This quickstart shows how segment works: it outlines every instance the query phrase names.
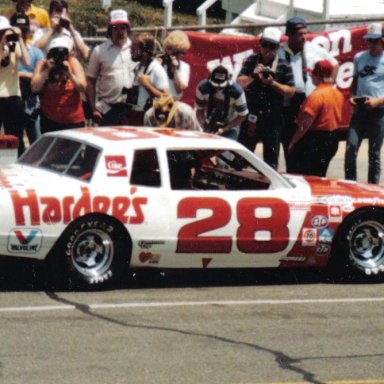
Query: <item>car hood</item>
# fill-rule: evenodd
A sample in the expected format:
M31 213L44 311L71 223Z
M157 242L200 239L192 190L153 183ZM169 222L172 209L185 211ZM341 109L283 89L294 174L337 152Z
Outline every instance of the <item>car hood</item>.
M384 186L372 184L355 182L356 181L330 179L312 176L285 175L295 184L302 182L306 183L310 189L312 198L312 202L329 203L335 202L358 205L375 205L384 206Z
M67 184L73 182L78 183L79 181L67 176L60 175L53 172L21 164L10 164L8 165L1 166L0 171L0 187L2 190L7 189L34 189L45 190L43 189L51 190L62 182Z

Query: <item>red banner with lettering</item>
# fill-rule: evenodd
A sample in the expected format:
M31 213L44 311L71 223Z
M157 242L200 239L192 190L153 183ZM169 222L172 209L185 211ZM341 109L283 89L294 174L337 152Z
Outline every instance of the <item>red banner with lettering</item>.
M231 66L235 77L236 77L245 58L251 54L258 52L259 37L218 34L198 32L188 32L192 47L183 59L191 65L191 77L189 86L184 95L183 100L193 106L196 87L199 81L207 77L209 64L221 62ZM348 126L351 113L351 109L348 102L349 88L352 82L353 68L353 58L356 53L367 48L363 37L367 29L365 25L364 27L344 28L325 32L308 34L308 39L320 45L332 54L339 62L340 66L336 80L337 87L342 91L345 96L345 100L343 118L343 126Z

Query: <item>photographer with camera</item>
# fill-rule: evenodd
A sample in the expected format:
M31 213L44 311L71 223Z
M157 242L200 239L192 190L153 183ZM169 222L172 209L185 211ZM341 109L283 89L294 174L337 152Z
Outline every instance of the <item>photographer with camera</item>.
M190 65L180 58L187 53L191 46L188 36L183 31L175 30L168 35L163 42L163 46L164 54L158 57L167 73L169 81L169 87L172 97L176 100L181 100L184 91L188 86L190 78Z
M63 36L67 36L72 42L75 55L84 60L88 60L90 51L89 47L85 43L81 35L74 27L69 15L69 6L67 0L51 0L49 7L50 27L36 29L32 39L32 44L47 53L47 48L51 40L56 37Z
M248 107L250 112L247 119L242 125L240 133L239 141L253 152L259 140L263 142L263 153L264 161L277 170L279 156L281 133L284 122L283 117L283 105L284 97L293 97L295 90L292 69L289 63L278 56L277 51L280 45L281 31L274 27L266 27L261 35L259 44L260 48L260 52L249 56L245 61L241 69L237 80L245 91Z
M356 161L359 148L363 139L367 137L369 142L368 157L368 182L376 184L380 183L381 167L381 152L384 136L384 48L383 29L381 23L372 23L368 26L368 30L364 37L367 43L368 49L364 51L357 53L354 58L354 69L352 86L350 88L351 96L349 100L354 109L347 134L347 138L345 158L345 179L356 180L357 173L356 166Z
M20 84L17 67L19 59L27 67L30 63L30 59L19 28L11 26L7 18L0 15L0 120L3 124L5 134L15 135L19 140L18 149L18 155L22 154L25 148L23 138L24 125L23 116L23 103L21 97Z
M169 94L169 84L167 75L165 70L160 63L155 57L155 39L152 34L143 32L144 33L137 33L133 36L131 49L132 55L132 60L138 63L134 70L134 75L133 88L136 92L127 97L127 103L129 107L129 112L127 116L127 123L138 126L142 126L145 112L153 105L153 100L163 95Z
M85 124L85 120L82 102L82 94L86 88L86 78L83 68L78 59L70 54L72 47L72 43L68 37L63 36L52 39L48 47L48 52L45 60L38 63L31 81L31 86L32 92L39 94L41 106L41 133L49 132L66 129L83 127Z
M4 14L8 19L10 21L12 17L15 13L24 13L29 19L30 26L30 30L27 38L27 42L30 43L33 35L35 31L39 28L48 28L50 25L49 15L46 9L45 9L33 4L33 0L11 0L15 3L15 6L5 11Z
M226 137L237 141L239 133L240 125L245 119L248 113L248 109L244 92L240 86L232 80L232 76L229 68L222 64L216 64L210 68L210 73L208 78L201 81L197 87L195 101L197 118L204 131Z
M185 103L174 99L171 95L167 94L154 99L152 107L148 110L146 112L144 116L144 126L158 127L177 128L188 130L203 131L197 120L196 115L192 107Z
M44 55L41 50L27 43L30 29L29 18L25 13L15 13L11 18L11 25L20 28L24 42L27 48L28 54L30 58L30 64L26 67L19 59L18 66L21 94L24 107L24 126L28 139L30 145L40 136L39 116L40 104L38 95L34 94L31 89L31 80L36 66L38 62L44 59Z

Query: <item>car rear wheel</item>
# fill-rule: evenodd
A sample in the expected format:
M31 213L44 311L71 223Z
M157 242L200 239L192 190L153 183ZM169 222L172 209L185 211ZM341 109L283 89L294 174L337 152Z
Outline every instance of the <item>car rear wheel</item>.
M131 250L130 243L128 236L123 229L122 225L116 221L101 215L94 215L86 217L80 218L69 227L64 233L60 240L55 253L53 265L55 269L54 274L59 273L69 286L94 287L103 287L116 282L127 268Z
M351 217L341 230L337 237L337 241L341 247L335 247L336 251L333 257L339 273L341 273L341 266L345 271L346 267L353 276L367 276L376 275L384 272L384 212L381 210L369 209L357 213ZM335 261L340 259L340 262Z

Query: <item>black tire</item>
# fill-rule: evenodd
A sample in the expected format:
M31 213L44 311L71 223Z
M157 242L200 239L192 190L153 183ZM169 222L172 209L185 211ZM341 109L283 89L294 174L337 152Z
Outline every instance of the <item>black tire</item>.
M336 277L352 278L360 278L364 277L374 279L380 274L384 274L384 210L372 208L359 211L351 216L342 226L335 239L335 245L330 265L331 270Z
M115 220L105 216L96 214L80 218L70 225L61 237L49 258L49 268L57 283L62 284L63 282L70 288L103 288L115 284L127 269L131 254L131 243L128 235L123 226Z

